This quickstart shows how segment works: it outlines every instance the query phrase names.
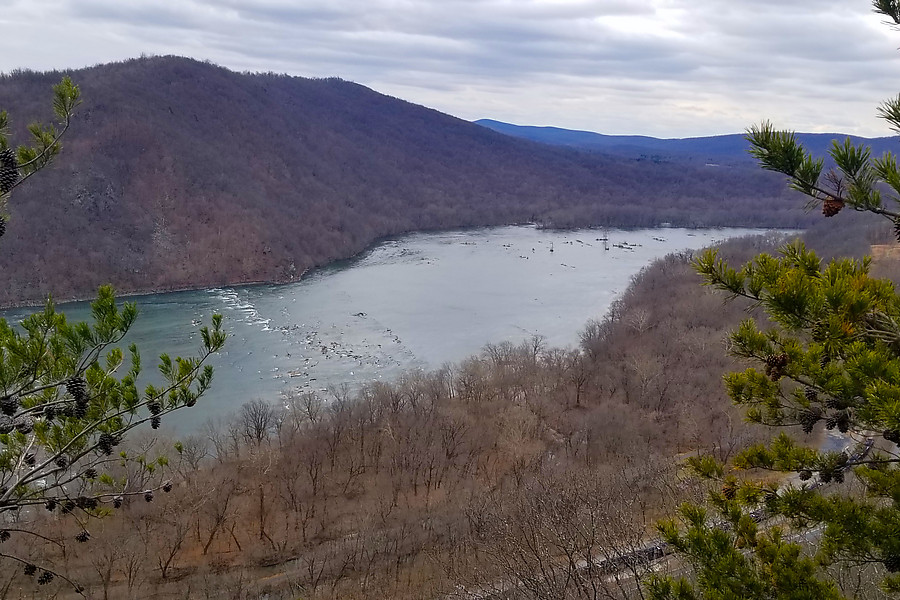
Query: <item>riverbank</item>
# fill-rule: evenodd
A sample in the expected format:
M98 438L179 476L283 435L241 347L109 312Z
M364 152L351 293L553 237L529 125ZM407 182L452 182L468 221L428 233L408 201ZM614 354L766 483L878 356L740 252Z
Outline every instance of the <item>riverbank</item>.
M126 290L116 289L117 299L134 299L151 295L199 291L214 288L225 288L263 286L278 286L294 284L314 276L324 270L346 268L363 259L381 245L415 235L440 235L497 229L511 227L515 228L519 227L554 233L593 232L609 232L650 231L657 230L661 233L671 230L743 232L751 229L736 227L691 228L664 226L654 228L613 228L602 226L576 227L559 227L545 226L534 223L513 223L508 225L494 226L478 226L432 230L409 231L378 237L363 249L350 255L307 268L294 278L270 280L256 279L232 279L206 285L177 286L153 286L146 288ZM0 311L25 308L39 308L44 305L44 301L19 301L0 305ZM93 301L95 295L75 296L53 297L53 301L58 305ZM772 231L803 231L782 228L780 229L752 229L753 232Z
M212 597L238 593L282 597L417 600L534 576L536 563L576 569L600 547L613 555L630 553L647 542L649 524L693 491L678 477L672 456L699 448L728 449L754 439L726 398L720 377L735 366L721 347L725 331L746 317L745 306L699 284L687 250L659 258L627 277L615 309L600 327L587 330L577 351L538 342L494 344L444 367L402 373L356 394L345 388L298 394L285 403L285 412L256 429L239 413L184 439L186 451L172 460L174 485L171 494L159 494L151 505L135 501L110 518L90 525L92 548L116 548L116 553L71 556L65 567L94 590L106 584L113 595L125 595L129 579L115 570L123 547L139 558L130 572L154 598L180 598L187 588ZM629 232L628 247L606 251L585 233L515 242L495 231L447 236L416 236L383 245L357 265L298 283L297 301L320 291L339 315L357 308L351 286L401 272L419 287L432 284L425 276L458 255L469 258L464 280L473 282L472 269L489 263L485 279L550 256L548 241L553 241L553 278L578 273L592 263L599 274L652 248L659 231L651 230L646 245ZM295 315L293 295L253 296L254 290L209 290L201 298L225 298L271 340L292 338L277 325ZM736 264L773 244L755 240L727 244L722 254ZM603 577L567 578L559 598L580 585L603 585L616 594L614 573ZM209 395L194 408L178 412L179 423L216 401L228 382L215 379ZM557 296L581 296L569 280L556 279ZM48 513L48 532L71 539L76 530L66 530ZM315 326L339 340L351 333L326 322ZM96 565L113 564L111 580L97 575ZM378 315L348 317L355 330ZM268 318L269 309L287 306L290 314ZM176 302L159 308L168 315L178 307ZM163 420L163 429L171 431L174 420ZM577 559L559 561L564 552Z
M517 343L538 335L549 345L562 348L578 344L580 332L591 318L600 318L639 272L652 261L671 252L703 247L723 238L761 230L688 230L684 229L608 230L607 251L597 230L555 231L516 226L415 234L386 240L356 258L317 269L299 281L286 284L259 284L133 296L141 313L128 339L138 344L145 357L161 354L193 354L198 322L207 323L211 314L221 313L230 338L223 352L212 361L217 371L212 393L217 399L216 405L188 413L175 425L182 431L196 430L207 418L227 414L254 397L274 401L284 394L348 386L354 390L371 381L389 381L410 370L436 368L447 362L460 361L480 351L486 343ZM63 304L62 309L73 319L87 319L90 314L87 303ZM5 310L6 317L15 320L31 312L27 309Z

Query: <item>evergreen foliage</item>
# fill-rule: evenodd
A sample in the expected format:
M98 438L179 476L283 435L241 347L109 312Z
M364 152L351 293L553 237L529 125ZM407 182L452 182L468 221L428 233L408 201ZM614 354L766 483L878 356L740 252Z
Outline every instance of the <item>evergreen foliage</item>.
M59 121L57 125L36 123L30 124L28 130L32 138L32 145L21 145L14 149L9 145L9 118L6 110L0 111L0 201L5 204L11 191L51 162L61 150L61 140L69 128L74 110L80 103L80 90L69 77L64 77L60 83L53 87L53 111Z
M870 277L871 260L838 259L826 264L799 242L784 247L778 256L760 255L740 269L732 268L711 249L694 263L707 284L762 308L769 318L765 323L746 319L730 337L730 353L758 365L725 377L728 394L752 422L802 431L807 444L784 432L767 443L746 448L733 462L734 469L777 472L777 478L740 478L708 456L688 461L694 472L718 483L709 498L709 509L690 504L682 506L680 519L659 524L664 539L696 569L693 581L658 576L648 581L649 595L653 599L724 598L840 598L846 595L825 567L836 562L862 570L888 594L900 594L900 420L900 299L892 283ZM836 167L825 172L825 160L813 157L797 141L793 132L779 131L767 122L749 128L747 138L763 168L789 175L790 186L808 196L830 218L846 207L891 218L900 235L900 170L892 152L873 159L868 147L836 142L829 153ZM900 132L900 99L886 100L878 113ZM900 25L900 4L891 0L875 0L874 10ZM828 429L845 438L843 451L824 451L817 442ZM842 485L846 476L860 482L864 494Z
M135 303L118 304L111 286L102 286L92 306L92 322L71 323L48 301L43 311L30 316L17 327L0 318L0 543L0 562L7 570L17 563L42 586L59 577L81 588L41 557L17 555L16 536L40 536L31 525L45 510L76 521L81 526L73 541L90 544L89 521L122 506L130 496L143 496L149 503L155 489L171 490L171 485L163 479L166 456L150 457L120 449L128 433L148 420L155 429L161 417L180 408L193 406L210 385L214 369L205 361L225 343L221 314L212 316L212 327L200 328L202 343L196 356L184 358L160 355L159 371L162 383L138 388L143 363L134 343L123 350L123 340L138 315ZM59 126L34 124L28 128L33 138L31 146L21 145L13 152L8 139L8 113L0 111L0 190L5 204L13 189L50 163L58 153L79 99L79 89L66 77L54 89L54 108Z

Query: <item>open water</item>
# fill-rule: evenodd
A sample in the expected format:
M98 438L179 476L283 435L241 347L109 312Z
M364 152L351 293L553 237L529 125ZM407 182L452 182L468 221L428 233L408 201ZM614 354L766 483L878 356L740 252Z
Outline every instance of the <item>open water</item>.
M320 270L296 283L223 288L128 297L137 304L141 315L126 341L138 343L149 382L154 378L154 357L164 351L173 356L193 354L199 343L198 324L207 324L212 313L222 313L229 338L224 351L211 362L217 368L212 388L194 409L178 411L163 424L181 433L195 430L207 418L227 415L252 398L276 401L291 391L322 391L346 384L353 388L374 380L390 380L406 370L436 368L479 352L485 344L506 341L517 343L534 335L544 336L551 346L574 346L587 319L602 317L614 299L626 289L633 275L655 259L676 251L699 249L730 237L764 232L756 229L687 230L683 229L546 231L524 225L473 230L414 234L380 243L359 257ZM87 319L90 313L86 302L60 305L70 318ZM14 309L2 313L8 320L19 320L34 309Z

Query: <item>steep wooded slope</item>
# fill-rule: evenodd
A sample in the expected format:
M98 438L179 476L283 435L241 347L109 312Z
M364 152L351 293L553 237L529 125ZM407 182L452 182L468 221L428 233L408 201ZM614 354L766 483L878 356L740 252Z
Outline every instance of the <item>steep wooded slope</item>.
M104 65L68 73L82 87L84 100L57 165L16 192L11 207L12 220L0 245L0 266L7 282L0 291L0 304L54 297L90 296L99 284L110 281L123 292L295 278L308 268L359 252L377 238L405 231L538 220L553 225L651 226L664 221L685 225L801 225L807 220L795 202L785 201L781 179L762 172L744 173L652 163L551 147L505 136L444 114L383 95L359 85L335 79L315 80L274 75L240 74L189 59L161 57ZM47 119L50 87L63 73L17 73L0 78L0 106L9 110L19 132L30 119Z

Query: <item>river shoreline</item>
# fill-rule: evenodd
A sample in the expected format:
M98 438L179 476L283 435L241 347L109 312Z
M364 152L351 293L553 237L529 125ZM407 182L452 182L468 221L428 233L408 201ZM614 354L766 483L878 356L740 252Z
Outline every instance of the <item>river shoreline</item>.
M670 253L698 249L727 238L762 233L766 230L725 228L707 229L664 228L627 230L601 228L557 231L540 230L528 225L391 236L349 260L335 261L305 274L301 281L272 284L267 282L124 296L138 302L140 314L128 336L146 357L194 355L199 339L196 329L214 313L223 314L223 326L230 336L223 350L210 361L216 370L215 401L185 415L176 428L193 432L208 418L228 414L255 397L275 402L282 394L302 392L323 393L346 386L353 389L373 381L390 381L418 368L428 370L466 359L490 344L519 343L539 335L550 348L576 347L586 322L603 316L642 268ZM72 321L90 320L90 308L85 302L59 305ZM3 311L8 321L16 322L32 312L27 306ZM156 369L146 368L147 382L153 382Z
M436 235L513 227L527 228L536 230L560 233L582 231L609 231L628 232L648 230L666 231L671 229L700 231L731 230L742 230L748 228L740 227L672 227L668 226L627 228L621 227L590 226L580 227L543 227L533 223L513 223L504 225L474 226L435 230L413 230L379 237L358 252L343 258L337 258L321 265L316 265L306 268L297 278L286 280L235 280L211 284L202 284L194 286L161 286L144 289L127 291L115 290L117 299L128 299L161 294L192 292L216 288L239 288L258 286L278 286L295 284L326 270L340 267L362 259L382 244L418 234ZM0 304L0 311L27 308L39 309L44 306L46 301L21 301L12 303ZM52 298L55 306L67 304L92 301L96 298L95 294L90 296L78 297ZM766 231L794 231L789 228L772 229L768 228L759 228Z

